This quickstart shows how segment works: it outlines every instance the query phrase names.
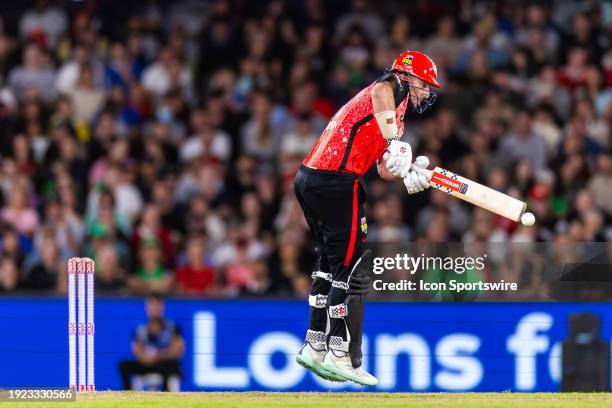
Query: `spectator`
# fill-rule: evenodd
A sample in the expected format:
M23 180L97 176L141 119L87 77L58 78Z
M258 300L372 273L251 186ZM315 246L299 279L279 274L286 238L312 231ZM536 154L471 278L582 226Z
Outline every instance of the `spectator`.
M185 227L184 231L188 233L197 233L204 232L208 238L209 242L213 247L223 242L226 236L226 227L218 214L210 208L210 204L203 195L194 195L189 202L187 213L184 218Z
M264 243L255 238L255 230L254 225L246 223L242 225L234 224L228 234L232 240L218 248L213 255L213 265L222 270L225 286L225 290L230 294L235 294L247 286L252 283L254 271L254 263L266 254L266 248Z
M35 97L39 97L46 102L51 102L56 95L55 85L55 72L48 64L47 57L43 52L38 45L31 43L23 50L22 64L11 71L9 75L8 83L15 94L18 100L22 101L26 100L28 95Z
M341 38L346 36L351 28L357 25L361 26L367 35L370 41L374 42L380 38L384 29L384 23L380 16L372 11L370 6L366 0L352 0L352 10L341 18L338 22L336 26L337 35Z
M28 191L26 186L20 185L15 185L10 193L8 205L3 208L0 212L0 216L2 220L15 228L18 232L31 237L39 226L39 218L37 213L33 208L29 207L27 202L28 198Z
M270 277L269 266L262 259L253 263L252 268L253 272L252 279L241 289L240 296L268 296L274 294L274 283Z
M164 267L162 259L162 253L160 249L160 244L156 237L149 237L142 240L139 249L139 262L135 270L135 274L128 281L131 288L135 293L148 293L155 292L164 294L169 292L173 282L173 278Z
M553 154L561 140L561 130L555 122L555 118L554 113L550 107L546 105L543 105L537 109L534 115L532 125L533 132L541 137L545 140L547 147L547 154L549 158L552 153Z
M103 245L98 247L94 254L94 259L96 263L96 290L103 293L111 294L115 296L124 292L125 286L125 270L121 265L118 253L112 245Z
M113 221L106 220L106 222L97 223L91 226L89 231L90 245L86 247L85 253L89 256L93 257L104 248L110 245L119 258L120 265L130 265L131 257L128 245L118 236L115 225L109 224Z
M272 116L273 107L269 96L261 92L254 95L251 103L253 108L253 114L250 120L244 126L242 130L242 140L243 152L263 160L271 160L277 153L280 141L280 136L281 129L278 123L274 123Z
M296 125L295 130L283 136L280 153L287 158L294 157L302 158L306 156L318 139L318 135L313 131L311 123L311 114L307 113L303 113L299 115Z
M361 221L361 229L368 235L368 239L374 242L406 242L410 241L411 235L411 231L401 221L402 210L400 206L401 204L397 196L390 195L378 201L374 207L374 226L370 228L365 217Z
M29 145L28 140L24 135L16 135L13 141L13 154L16 166L18 171L28 176L31 176L35 174L37 170L37 165L32 157L32 152Z
M423 236L428 236L435 232L441 239L434 240L437 242L458 241L461 233L467 229L471 220L469 213L461 203L453 199L450 195L435 191L431 191L431 205L420 211L417 217L416 227L418 235ZM436 219L441 224L434 227L430 227ZM503 191L505 188L497 188Z
M503 243L507 241L507 236L504 231L502 231L495 226L495 215L481 208L478 208L473 211L475 212L471 229L466 232L463 238L463 242L486 242Z
M553 63L557 57L560 40L558 32L553 27L553 25L549 18L549 13L542 4L530 4L526 9L526 19L525 24L519 27L516 34L516 41L523 46L528 46L536 59L540 61L544 60L549 63ZM539 57L538 53L545 53Z
M501 143L499 154L504 160L513 160L526 159L534 170L538 170L545 167L547 159L547 150L545 142L540 136L531 130L531 117L528 111L523 111L518 112L514 120L513 130L505 136Z
M202 40L198 42L200 47L199 56L200 72L203 74L209 73L216 69L222 68L233 64L234 55L233 51L240 45L229 15L225 13L221 12L211 15L209 23L202 31Z
M560 72L559 78L559 82L561 86L565 87L568 91L572 92L577 89L586 85L587 77L587 72L588 52L583 48L578 47L570 49L567 53L567 62Z
M127 166L128 164L130 149L129 143L123 139L118 139L111 142L105 147L108 151L107 154L101 157L92 164L89 176L89 180L90 184L95 185L102 183L106 180L108 171L112 166Z
M557 71L553 66L548 65L543 67L539 74L528 82L527 88L520 90L523 92L530 91L526 96L529 107L535 107L538 105L546 105L554 108L556 116L566 119L569 115L571 100L571 96L565 88L559 86Z
M67 94L71 92L77 84L81 75L80 73L82 65L89 64L93 74L93 83L97 86L103 85L104 73L104 68L100 61L92 58L91 51L85 46L81 44L74 45L72 52L72 57L58 69L56 80L56 87L58 91L63 94Z
M606 211L607 215L612 217L612 157L609 152L606 154L600 154L597 158L596 165L597 163L597 174L591 179L588 187L596 205Z
M172 265L174 262L175 251L171 236L171 232L161 224L161 220L159 211L157 207L153 205L148 205L143 210L140 219L133 233L131 240L132 253L138 256L138 251L143 241L154 239L159 242L162 253L162 258L165 265Z
M94 78L94 72L91 66L86 64L80 66L78 83L76 85L70 92L70 96L75 107L75 114L77 118L90 122L94 119L95 115L99 112L103 105L105 99L105 95L104 91L95 87Z
M111 46L109 62L106 64L105 75L105 83L108 89L117 86L125 89L128 85L141 76L142 72L142 67L129 53L124 44L120 43L115 43Z
M191 119L191 125L195 132L182 146L180 150L180 156L182 161L189 162L195 159L203 157L209 159L215 159L223 161L228 160L232 152L231 140L227 133L213 127L211 115L201 108L193 113Z
M30 243L26 236L21 235L13 228L9 225L2 225L2 237L0 243L0 249L2 254L11 257L16 263L18 268L21 267L25 257L25 254L29 248Z
M173 89L181 89L183 97L188 99L191 94L191 76L188 69L182 63L174 50L170 48L165 48L160 51L158 60L147 68L143 73L142 81L145 88L156 96L162 96Z
M83 223L79 216L62 203L58 197L54 197L50 199L45 208L45 217L44 230L51 230L55 236L54 238L58 245L61 257L65 259L75 256L79 253L80 248L80 244L84 239L85 231ZM38 242L43 238L40 230L35 240Z
M424 49L427 55L430 55L436 62L438 66L447 67L451 66L456 59L461 47L459 39L456 34L456 23L453 17L449 15L443 17L438 21L436 33L424 44Z
M130 222L125 213L120 211L116 208L115 195L103 184L96 188L91 190L89 199L88 200L88 212L86 215L86 223L90 228L94 225L97 224L100 218L105 217L107 223L106 227L116 227L121 234L127 235L130 231L131 227Z
M7 256L2 256L0 259L0 292L5 294L13 292L18 288L19 282L19 271L17 266L15 262L11 257Z
M47 234L42 240L38 249L38 261L26 275L23 279L23 287L33 289L50 289L55 286L57 277L61 268L61 259L57 245L52 234Z
M205 238L200 235L193 235L187 240L184 258L184 265L178 267L175 271L175 277L178 293L184 295L203 295L215 290L216 271L209 264L205 243Z
M155 373L159 374L163 377L162 390L175 392L180 391L181 371L181 361L185 350L184 340L179 327L171 321L164 318L164 300L158 295L149 295L145 303L148 323L139 325L134 332L132 343L132 350L135 360L125 360L120 362L119 368L124 390L132 390L133 376Z
M458 72L463 72L467 71L470 60L472 60L474 55L482 53L482 57L486 65L493 68L502 68L510 61L509 43L505 34L497 29L497 21L493 15L489 14L485 16L473 26L472 34L467 37L463 45L463 49L456 60L454 68Z
M61 36L68 27L67 17L64 11L57 7L50 5L48 1L40 0L34 1L34 7L30 9L21 17L19 25L20 27L20 33L23 39L36 38L44 44L52 47L56 46Z

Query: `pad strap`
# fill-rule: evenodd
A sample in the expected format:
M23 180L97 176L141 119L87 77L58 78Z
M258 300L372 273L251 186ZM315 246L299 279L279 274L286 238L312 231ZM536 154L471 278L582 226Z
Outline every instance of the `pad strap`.
M316 295L309 295L309 305L316 308L326 308L328 296L326 295L318 294Z
M332 274L330 273L326 273L322 271L313 271L311 276L313 280L314 279L317 278L321 278L327 281L332 281Z
M341 304L332 306L329 307L329 314L330 318L343 318L348 315L348 309L346 305L347 304L342 303Z
M332 287L340 288L341 289L348 290L349 288L349 284L341 281L332 281Z
M320 331L307 330L306 338L305 340L314 344L326 344L327 338L327 336L324 332Z
M329 348L332 349L341 351L346 352L348 353L349 349L349 342L342 339L342 337L336 336L330 336L329 343Z

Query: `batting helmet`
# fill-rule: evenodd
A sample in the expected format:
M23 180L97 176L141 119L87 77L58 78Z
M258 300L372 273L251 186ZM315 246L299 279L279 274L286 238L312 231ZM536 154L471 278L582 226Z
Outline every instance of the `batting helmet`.
M426 55L417 51L406 51L398 56L393 63L391 70L408 75L412 75L437 88L441 88L437 78L437 68L435 63Z

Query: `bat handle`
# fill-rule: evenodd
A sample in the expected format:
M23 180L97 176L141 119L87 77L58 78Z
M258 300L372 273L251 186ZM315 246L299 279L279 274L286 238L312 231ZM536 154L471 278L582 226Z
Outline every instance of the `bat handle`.
M410 168L418 173L426 175L429 180L430 182L433 174L433 171L431 170L422 168L417 166L413 163Z

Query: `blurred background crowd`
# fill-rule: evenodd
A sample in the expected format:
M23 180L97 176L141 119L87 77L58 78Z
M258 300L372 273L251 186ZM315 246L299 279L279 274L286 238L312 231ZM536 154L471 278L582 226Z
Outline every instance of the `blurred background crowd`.
M612 236L612 161L609 136L612 123L612 3L603 1L350 0L68 1L2 2L0 17L0 291L66 292L65 259L84 255L96 260L97 291L115 295L152 292L191 296L306 296L309 287L313 256L304 219L292 190L296 170L337 108L383 73L398 53L410 49L426 52L436 61L442 86L437 104L424 115L407 114L404 139L412 144L415 154L426 154L434 163L526 200L538 219L536 228L525 228L434 191L408 197L402 184L379 181L375 169L367 176L369 241L378 242L536 242L608 241Z

